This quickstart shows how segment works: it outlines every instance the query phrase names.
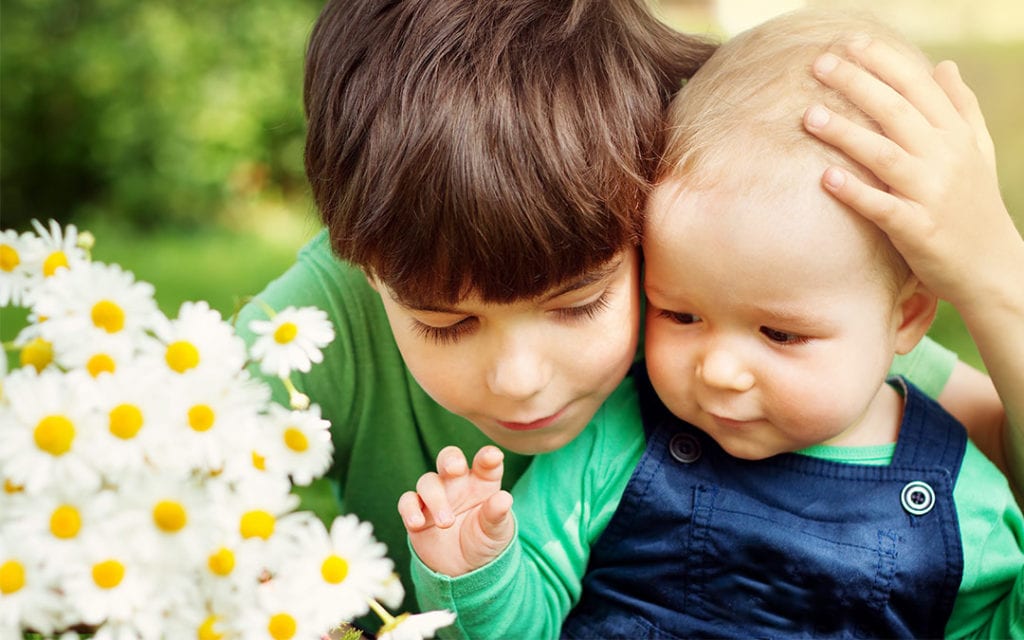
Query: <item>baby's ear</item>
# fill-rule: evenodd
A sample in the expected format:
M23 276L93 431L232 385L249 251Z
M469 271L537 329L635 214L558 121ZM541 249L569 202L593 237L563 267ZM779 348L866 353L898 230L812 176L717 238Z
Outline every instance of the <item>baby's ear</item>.
M911 351L925 335L930 327L935 317L937 309L937 297L928 290L915 276L911 275L900 291L894 311L893 328L895 332L895 351L899 354L905 354Z

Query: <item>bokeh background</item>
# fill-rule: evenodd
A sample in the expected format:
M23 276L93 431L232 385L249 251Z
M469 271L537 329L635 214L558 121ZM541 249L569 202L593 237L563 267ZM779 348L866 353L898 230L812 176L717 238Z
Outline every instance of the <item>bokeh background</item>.
M229 315L240 297L256 293L291 262L296 249L318 229L302 170L303 124L301 99L303 47L323 0L1 0L0 5L0 227L26 229L31 218L52 218L90 230L97 236L96 259L118 263L156 286L159 305L172 316L183 300L202 299ZM856 6L870 10L903 31L937 60L953 57L978 95L996 143L1004 197L1020 228L1024 228L1024 133L1018 122L1024 110L1024 3L1019 0L806 0L659 0L657 9L673 27L722 37L800 4ZM944 304L931 334L977 367L982 363L956 312ZM4 309L0 318L0 339L11 339L25 315Z

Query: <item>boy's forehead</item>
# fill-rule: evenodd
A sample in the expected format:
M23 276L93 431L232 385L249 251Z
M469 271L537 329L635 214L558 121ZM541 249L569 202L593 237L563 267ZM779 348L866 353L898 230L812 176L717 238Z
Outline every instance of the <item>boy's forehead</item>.
M577 276L566 279L538 295L531 297L523 297L519 301L530 300L545 302L605 281L626 265L627 250L616 255L605 263L584 271ZM388 294L396 303L411 310L427 312L447 312L455 310L464 305L475 304L497 304L482 297L472 283L468 282L461 297L455 301L440 300L413 292L399 292L385 285Z

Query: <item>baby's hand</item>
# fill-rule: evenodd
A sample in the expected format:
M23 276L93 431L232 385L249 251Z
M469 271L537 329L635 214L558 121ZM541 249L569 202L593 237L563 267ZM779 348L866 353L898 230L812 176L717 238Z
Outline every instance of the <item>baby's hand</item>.
M849 56L864 67L825 53L814 64L814 74L823 83L838 90L880 124L886 135L879 135L815 104L803 116L806 129L821 139L832 144L874 173L889 188L870 186L842 168L830 167L823 176L823 185L840 200L878 225L885 231L917 275L932 292L964 310L984 305L992 292L1005 287L1009 273L1020 273L1024 244L1002 200L996 174L994 148L975 95L963 82L954 62L941 62L930 75L927 66L881 41L862 38L849 47Z
M411 544L422 561L435 572L455 577L474 570L497 558L511 541L515 533L515 522L511 511L512 495L500 489L503 470L503 453L495 446L484 446L476 455L470 469L460 448L451 446L443 449L437 456L437 473L423 474L417 484L417 490L404 493L398 502L398 509L407 530Z

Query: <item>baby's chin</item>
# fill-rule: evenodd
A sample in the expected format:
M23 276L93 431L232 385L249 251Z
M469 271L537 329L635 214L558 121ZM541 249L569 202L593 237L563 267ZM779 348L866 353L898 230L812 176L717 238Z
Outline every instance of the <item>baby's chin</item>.
M792 449L776 444L767 444L747 439L731 438L715 438L714 434L708 434L713 437L722 449L732 456L739 459L754 461L766 459L782 453L789 453Z

